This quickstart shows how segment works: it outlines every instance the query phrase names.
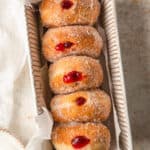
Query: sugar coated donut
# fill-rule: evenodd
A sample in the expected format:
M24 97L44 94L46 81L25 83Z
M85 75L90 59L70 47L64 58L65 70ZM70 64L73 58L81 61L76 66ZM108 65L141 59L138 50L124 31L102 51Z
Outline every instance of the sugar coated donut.
M96 30L96 29L90 26L67 26L65 27L53 28L48 30L44 36L42 42L42 47L43 53L45 57L48 61L53 61L57 60L62 57L72 55L82 55L89 56L95 58L99 57L100 54L103 46L103 42L101 37L97 31Z
M86 150L109 150L110 146L110 133L106 126L103 125L99 123L77 123L73 123L71 124L65 124L56 126L53 131L52 136L52 142L56 150L73 150L77 149L77 150L81 149Z
M100 11L100 3L97 1L99 0L43 0L40 6L40 10L41 18L43 25L44 26L48 27L53 26L58 26L73 25L77 24L84 25L93 25L96 21L99 15Z
M67 56L69 57L65 57L55 62L54 64L50 65L49 72L49 78L50 86L53 92L59 94L68 93L80 90L83 90L91 88L95 88L100 86L103 80L103 73L102 68L98 60L93 59L89 57L83 56Z
M58 95L52 98L50 105L51 107L51 111L55 121L58 122L70 122L74 121L79 122L89 122L94 121L92 122L104 121L107 119L110 113L111 108L111 104L110 97L104 91L98 90L92 90L90 91L79 91L71 94L63 95Z

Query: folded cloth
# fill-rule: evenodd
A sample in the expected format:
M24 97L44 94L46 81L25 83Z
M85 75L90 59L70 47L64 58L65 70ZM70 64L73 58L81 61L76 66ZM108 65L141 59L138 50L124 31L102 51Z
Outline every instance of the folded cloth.
M26 22L24 8L24 0L0 0L0 36L1 34L0 43L0 128L4 128L11 132L14 135L18 137L24 145L28 145L29 142L32 149L34 149L31 141L36 135L39 136L39 132L40 130L37 122L36 121L37 114L35 93L34 91L32 78L31 77L31 68L29 50L27 35ZM42 143L42 139L38 138L41 142L38 142L38 150L42 150ZM37 147L36 142L35 143L35 147ZM27 149L30 150L30 148Z
M26 57L27 51L27 39L26 34L25 17L21 17L24 16L23 5L23 1L15 0L10 1L8 0L1 0L0 3L0 36L1 34L0 43L0 112L0 127L2 127L9 128L9 124L10 124L13 112L13 102L14 104L13 98L13 94L14 82L18 76L24 65Z

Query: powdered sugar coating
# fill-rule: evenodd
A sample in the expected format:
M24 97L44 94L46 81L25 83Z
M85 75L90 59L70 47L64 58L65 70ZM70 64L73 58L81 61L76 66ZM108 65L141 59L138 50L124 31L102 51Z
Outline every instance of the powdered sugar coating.
M52 98L51 103L51 111L55 121L58 122L70 122L74 121L79 122L87 122L92 121L94 122L103 121L107 119L110 113L111 107L111 103L110 98L104 91L98 90L92 90L90 91L81 91L65 95L58 95ZM77 105L76 100L79 97L83 97L87 100L86 101L83 105L79 106Z
M42 47L43 53L45 57L48 61L53 61L57 60L62 57L72 55L81 55L90 56L94 58L98 58L101 52L103 46L103 42L101 37L94 27L86 26L67 26L65 27L53 28L48 30L45 34L42 41ZM64 51L58 51L54 48L60 43L63 43L68 42L68 41L74 44L69 48L64 49Z
M110 146L110 133L108 129L103 125L99 123L74 123L72 124L65 124L56 126L53 131L52 136L52 141L54 145L57 150L65 150L66 146L67 148L67 150L74 150L74 149L71 145L71 141L74 137L79 136L84 136L90 139L90 143L86 146L88 147L84 147L84 150L108 150Z
M93 59L89 57L83 56L69 56L60 59L50 66L49 71L49 78L50 86L51 88L54 93L63 94L73 92L75 91L82 90L99 87L101 84L103 80L103 71L101 66L98 60ZM77 71L82 72L83 76L84 76L83 80L71 83L68 84L63 82L63 79L64 75L72 71Z
M67 9L63 9L61 5L62 1L63 0L43 0L40 6L40 12L43 25L48 27L53 26L58 26L73 25L77 24L84 25L93 25L96 21L99 15L100 11L100 2L99 4L98 0L72 0L70 1L74 4L73 5L71 8Z

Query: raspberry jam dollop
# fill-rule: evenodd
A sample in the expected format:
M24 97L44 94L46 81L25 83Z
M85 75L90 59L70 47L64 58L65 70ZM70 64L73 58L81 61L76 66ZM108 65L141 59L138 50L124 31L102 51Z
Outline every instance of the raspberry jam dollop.
M72 42L68 41L66 42L57 44L55 48L57 51L63 51L67 48L69 48L74 44Z
M76 137L73 139L72 139L71 143L73 147L77 149L80 148L84 147L85 146L90 143L90 139L86 138L88 137L82 136L78 136Z
M61 7L64 9L69 9L73 6L73 2L69 0L63 0L61 4Z
M76 71L72 71L70 72L65 75L64 74L63 80L65 83L69 83L76 82L82 80L83 77L81 72Z
M85 104L86 100L84 97L79 97L76 99L76 103L79 107L80 106L84 104Z

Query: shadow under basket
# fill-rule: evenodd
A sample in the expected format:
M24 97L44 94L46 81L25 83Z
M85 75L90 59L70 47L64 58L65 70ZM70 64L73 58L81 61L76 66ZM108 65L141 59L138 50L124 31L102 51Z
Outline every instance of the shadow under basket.
M102 3L102 13L100 17L101 24L99 20L95 26L102 36L104 43L103 53L100 57L100 61L102 64L104 71L104 81L101 89L105 90L111 96L112 104L112 109L111 114L108 120L104 124L110 129L111 135L111 150L117 150L121 149L126 150L133 150L132 143L131 132L130 127L128 113L126 96L124 82L123 72L121 58L118 33L117 27L116 14L114 0L104 0L100 3ZM48 83L48 63L44 59L42 55L41 48L41 38L43 33L43 29L40 24L39 14L38 7L38 3L36 4L28 3L25 7L25 11L27 20L27 24L29 44L31 60L32 73L32 77L34 81L35 95L36 95L38 112L39 114L42 113L42 106L49 108L49 100L52 95Z

